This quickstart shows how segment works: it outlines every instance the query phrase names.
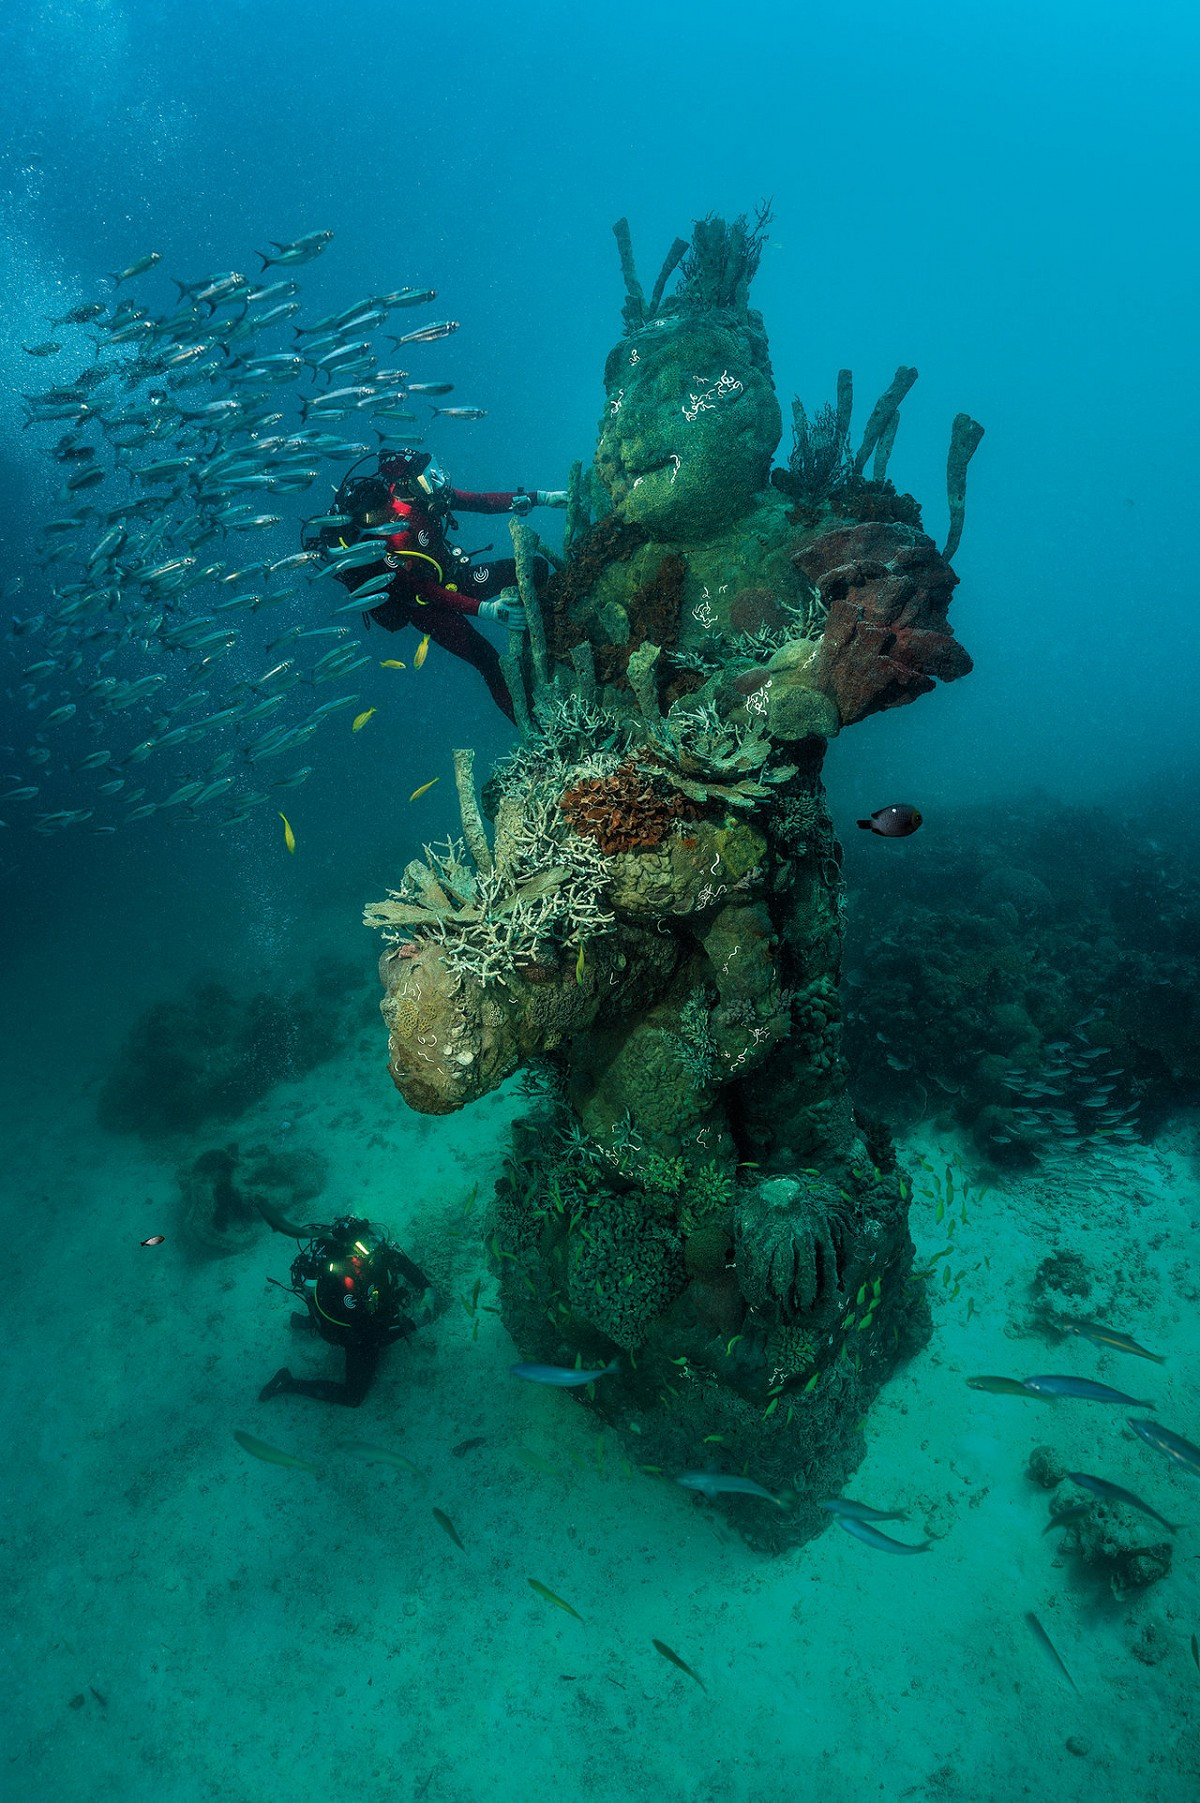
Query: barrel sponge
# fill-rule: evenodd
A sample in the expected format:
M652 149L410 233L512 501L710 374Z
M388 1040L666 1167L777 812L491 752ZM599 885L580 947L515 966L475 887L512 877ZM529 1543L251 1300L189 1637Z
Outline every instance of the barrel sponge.
M640 1347L655 1320L683 1290L687 1280L679 1237L635 1200L629 1197L609 1200L590 1210L580 1230L573 1236L568 1263L568 1294L572 1309L592 1322L604 1335L626 1350Z
M845 1206L837 1187L819 1180L797 1181L779 1176L740 1192L735 1219L736 1266L741 1289L748 1302L769 1317L785 1321L812 1308L837 1287L837 1226Z

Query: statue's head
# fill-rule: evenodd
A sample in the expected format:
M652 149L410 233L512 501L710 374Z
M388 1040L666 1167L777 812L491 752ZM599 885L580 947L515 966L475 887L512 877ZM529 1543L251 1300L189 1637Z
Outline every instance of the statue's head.
M690 542L711 536L748 511L766 484L782 427L761 317L746 306L747 288L760 254L763 220L751 230L742 219L728 227L720 220L699 221L691 248L677 240L676 253L686 251L679 290L664 301L661 293L670 260L648 307L627 260L626 337L610 352L605 371L606 400L595 457L595 469L620 517L646 527L656 538Z

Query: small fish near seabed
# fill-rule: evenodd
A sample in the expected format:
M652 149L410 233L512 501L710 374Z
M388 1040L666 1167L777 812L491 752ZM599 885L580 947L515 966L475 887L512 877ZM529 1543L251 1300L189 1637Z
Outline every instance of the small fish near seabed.
M1155 1422L1128 1419L1128 1425L1149 1445L1163 1454L1192 1475L1200 1477L1200 1448L1179 1435Z
M818 1507L834 1516L868 1522L875 1522L887 1520L907 1520L907 1512L900 1510L882 1511L846 1498L835 1498L819 1502Z
M1119 1504L1146 1515L1157 1522L1172 1534L1178 1532L1178 1524L1173 1524L1134 1493L1125 1488L1100 1477L1085 1473L1068 1471L1065 1475L1073 1483L1079 1487L1087 1490L1104 1501Z
M930 1550L932 1543L929 1539L917 1544L904 1543L884 1534L869 1521L852 1516L841 1514L835 1517L838 1526L867 1545L877 1550L894 1554L917 1554Z
M1050 1399L1027 1387L1023 1381L1005 1376L991 1375L980 1375L967 1378L965 1381L970 1388L991 1393L1018 1396L1027 1400L1036 1397L1042 1400Z
M868 830L879 836L892 837L906 837L916 832L923 822L923 815L912 804L898 803L889 805L875 811L867 818L859 818L856 823L860 829Z
M1061 1324L1066 1331L1100 1345L1132 1354L1160 1364L1165 1363L1165 1358L1142 1347L1129 1336L1118 1330L1099 1323L1067 1318Z
M653 1639L651 1643L660 1656L675 1666L686 1675L707 1694L705 1685L699 1674L672 1649L664 1643L657 1639Z
M1023 1380L1023 1387L1033 1394L1051 1399L1070 1398L1104 1403L1151 1408L1156 1406L1153 1402L1135 1399L1106 1385L1072 1375L1058 1375L1053 1374L1031 1377Z
M442 1529L460 1550L466 1551L465 1547L452 1522L444 1512L435 1507L432 1512L434 1518Z
M361 1455L369 1463L382 1463L424 1479L428 1479L429 1473L399 1452L367 1442L353 1442L346 1445L345 1452Z
M311 1462L273 1446L241 1430L234 1430L233 1435L235 1440L245 1451L258 1460L283 1467L307 1470L315 1476L319 1474L318 1467Z
M145 1239L140 1243L142 1247L157 1247L165 1242L165 1235L161 1234L155 1234Z
M702 1494L711 1501L719 1495L743 1495L755 1497L768 1501L782 1509L787 1506L785 1501L750 1478L713 1472L687 1472L677 1476L675 1482L681 1486Z
M1034 1612L1030 1611L1025 1613L1025 1620L1037 1642L1058 1673L1063 1677L1073 1690L1078 1690L1075 1682L1045 1629Z
M575 1609L538 1580L530 1577L526 1582L535 1593L554 1606L582 1622L582 1618Z
M553 1366L534 1363L515 1363L510 1368L511 1374L526 1381L559 1388L581 1387L606 1375L617 1374L620 1369L619 1363L615 1358L605 1368L587 1369Z

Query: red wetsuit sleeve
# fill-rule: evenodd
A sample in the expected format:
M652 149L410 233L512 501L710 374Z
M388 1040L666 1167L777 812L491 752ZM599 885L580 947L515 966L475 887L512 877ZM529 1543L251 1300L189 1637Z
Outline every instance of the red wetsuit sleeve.
M457 590L450 590L435 583L418 580L414 587L418 602L440 605L453 611L475 616L479 610L479 599Z
M510 512L516 491L476 492L453 489L452 507L463 511L490 514Z

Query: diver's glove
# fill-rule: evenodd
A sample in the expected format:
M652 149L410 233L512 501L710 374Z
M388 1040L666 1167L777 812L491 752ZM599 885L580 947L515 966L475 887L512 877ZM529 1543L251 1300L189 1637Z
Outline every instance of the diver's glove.
M511 630L522 631L527 630L526 616L516 588L511 587L503 590L499 596L481 603L478 610L480 617L498 622Z
M530 494L521 489L514 494L510 503L509 512L524 518L536 503L536 494Z
M562 508L566 507L568 498L567 491L550 491L536 490L534 496L534 501L536 505Z

